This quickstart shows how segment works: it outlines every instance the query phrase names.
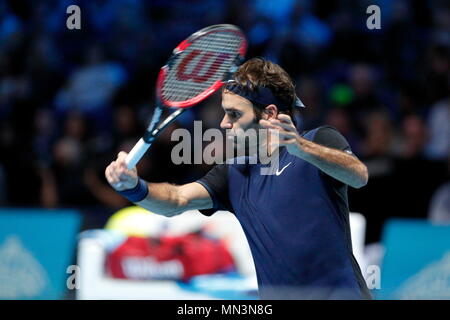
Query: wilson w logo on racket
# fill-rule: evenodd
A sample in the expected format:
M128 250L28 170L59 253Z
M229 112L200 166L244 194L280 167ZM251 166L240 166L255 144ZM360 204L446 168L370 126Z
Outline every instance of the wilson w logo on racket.
M156 106L152 120L144 135L138 142L127 156L126 161L128 169L132 169L142 157L158 134L178 117L186 108L194 105L205 99L218 90L229 78L236 69L238 65L244 58L247 48L247 41L241 30L233 25L224 24L207 27L193 34L176 47L166 65L161 68L156 85L157 97ZM164 107L177 108L167 118L161 121L161 115Z
M180 63L179 68L176 75L178 80L183 81L193 80L195 82L199 83L207 81L209 78L215 74L222 64L226 62L233 55L225 53L203 52L203 53L199 50L192 50ZM199 62L195 61L195 67L192 68L191 65L194 64L194 60L200 55ZM210 61L214 61L208 65L205 69L205 67ZM188 74L187 69L192 69Z

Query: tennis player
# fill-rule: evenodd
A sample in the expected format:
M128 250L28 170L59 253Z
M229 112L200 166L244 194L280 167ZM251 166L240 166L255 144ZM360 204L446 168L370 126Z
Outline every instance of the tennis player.
M234 213L241 224L251 248L257 274L260 299L370 299L371 295L352 252L347 194L347 187L361 188L368 182L368 169L352 152L347 140L333 127L322 126L306 132L299 132L293 121L294 108L305 107L296 96L294 86L288 74L278 65L260 58L254 58L241 65L231 81L226 84L222 93L222 104L225 114L220 126L236 136L251 128L274 130L279 134L279 143L273 144L269 138L258 141L270 153L278 152L278 165L272 174L261 174L261 168L270 164L260 162L240 164L232 163L218 164L198 181L179 186L166 183L148 183L139 178L136 169L127 170L125 162L126 152L120 152L117 159L106 168L105 176L113 188L134 203L155 213L167 216L174 216L191 209L198 209L205 215L211 215L218 210L226 210Z

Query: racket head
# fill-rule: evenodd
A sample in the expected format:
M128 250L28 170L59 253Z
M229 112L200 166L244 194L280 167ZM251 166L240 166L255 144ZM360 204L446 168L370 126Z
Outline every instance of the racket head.
M162 104L169 107L184 108L190 107L205 99L221 88L221 87L236 70L238 66L244 58L247 50L247 40L242 31L236 26L228 24L221 24L208 27L196 32L182 42L175 48L171 57L165 66L161 68L157 82L157 97Z

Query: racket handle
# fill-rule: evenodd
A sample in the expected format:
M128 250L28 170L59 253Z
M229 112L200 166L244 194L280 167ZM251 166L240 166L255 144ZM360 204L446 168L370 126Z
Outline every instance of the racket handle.
M142 137L136 144L130 152L125 159L125 161L127 165L127 169L130 170L134 167L136 166L136 165L143 156L147 150L148 150L151 145L151 143L146 143Z

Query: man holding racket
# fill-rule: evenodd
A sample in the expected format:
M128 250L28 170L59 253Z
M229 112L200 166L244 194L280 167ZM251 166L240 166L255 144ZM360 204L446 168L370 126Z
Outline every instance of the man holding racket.
M278 162L273 174L262 175L260 169L267 165L259 161L255 164L218 164L200 180L180 186L164 183L148 183L139 178L135 168L129 170L125 161L127 155L124 151L106 168L105 175L112 187L134 203L155 213L167 216L174 216L191 209L196 209L208 216L219 210L226 210L234 213L241 224L248 240L256 267L260 298L265 299L371 299L370 295L359 267L352 253L347 195L347 186L359 188L365 185L368 179L367 167L354 156L346 139L332 127L324 126L300 134L292 120L294 109L303 105L295 94L295 88L289 76L280 66L260 58L254 58L241 65L234 75L234 79L226 84L222 93L222 104L225 114L220 126L236 138L250 128L267 129L278 133L279 143L275 145L268 139L260 142L260 147L268 148L269 153L278 153Z

